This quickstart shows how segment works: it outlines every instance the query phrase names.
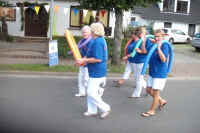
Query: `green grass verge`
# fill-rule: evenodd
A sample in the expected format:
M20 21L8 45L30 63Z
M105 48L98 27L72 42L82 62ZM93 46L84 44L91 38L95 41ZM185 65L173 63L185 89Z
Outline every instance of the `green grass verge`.
M41 72L78 72L78 67L76 67L68 65L59 65L50 67L46 64L1 64L0 66L0 70L3 71L26 71Z
M46 64L0 64L0 70L3 71L23 71L40 72L78 72L79 67L75 67L74 65L59 65L50 67ZM113 65L108 64L108 73L123 73L124 71L125 66L124 64L119 66Z
M50 67L46 64L0 64L0 71L22 71L39 72L78 72L79 68L80 67L76 67L72 65L59 65ZM110 73L119 73L119 74L124 72L125 68L125 64L117 65L112 65L109 63L107 68L107 72ZM173 76L169 75L167 76L171 77ZM148 70L147 68L147 72L148 74Z

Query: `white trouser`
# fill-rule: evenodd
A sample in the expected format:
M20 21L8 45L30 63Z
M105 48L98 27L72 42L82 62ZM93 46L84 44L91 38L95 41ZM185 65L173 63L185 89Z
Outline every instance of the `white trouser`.
M122 79L124 79L124 80L129 78L130 75L132 71L131 64L129 61L127 61L124 73L123 74Z
M88 112L91 113L97 113L98 109L99 108L101 112L105 112L110 110L110 106L103 101L100 94L99 95L99 90L103 88L100 87L101 84L105 84L106 77L105 79L105 77L99 78L91 78L90 76L88 83L87 96L87 100Z
M140 95L142 91L143 86L145 88L146 88L146 84L147 84L145 80L144 81L144 77L145 76L141 75L141 73L144 63L138 63L140 64L132 63L131 62L134 71L134 75L136 82L136 87L133 92L132 96L135 97L140 97Z
M89 76L88 73L88 68L83 66L80 66L79 71L78 78L78 82L79 94L86 94L86 90L88 83Z

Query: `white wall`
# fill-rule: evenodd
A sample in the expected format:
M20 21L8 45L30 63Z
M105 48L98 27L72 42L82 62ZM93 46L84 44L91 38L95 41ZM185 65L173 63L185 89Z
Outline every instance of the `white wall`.
M144 19L139 16L141 15L133 14L132 13L131 17L135 17L136 19L135 20L139 27L140 26L145 26L149 25L149 21Z
M187 35L188 33L188 27L189 29L188 24L184 23L173 22L172 25L172 29L179 29L186 33Z
M154 21L154 22L151 20L144 20L144 19L139 16L141 15L133 14L132 17L136 17L136 22L138 22L141 26L144 25L148 26L152 23L154 24L152 25L154 30L157 29L163 29L164 27L164 21ZM187 34L188 34L188 28L189 24L186 23L172 22L172 29L179 29L183 31ZM197 28L196 29L197 31ZM199 29L200 31L200 28Z
M130 23L131 17L131 12L129 11L127 11L123 13L123 23L122 26L124 30ZM114 37L114 31L116 18L115 17L115 13L114 12L110 12L109 23L109 27L112 27L112 32L111 37Z
M74 32L72 32L73 34L74 35L81 35L81 33L80 29L78 29L70 28L70 12L70 6L74 6L79 4L75 2L60 2L56 1L58 2L53 3L59 7L58 12L56 14L56 32L57 32L59 36L63 36L65 31L65 29L69 28L71 29L70 30ZM66 12L63 11L65 10Z
M8 21L6 22L8 26L8 34L14 36L24 36L24 31L21 31L21 19L20 8L17 7L16 10L16 21Z
M199 24L197 25L196 26L195 33L200 33L200 24Z
M154 30L159 29L163 29L164 27L164 23L161 21L155 21L154 25L153 23L153 28Z
M114 37L114 33L115 21L115 13L114 12L110 12L109 23L109 27L112 27L112 32L111 37Z
M186 33L187 35L188 33L188 24L184 23L172 22L172 27L170 28L175 29L179 29ZM156 21L154 24L153 29L155 30L156 29L160 29L164 28L164 22L162 21Z
M125 11L123 14L123 28L125 28L130 24L131 18L131 12L129 11Z

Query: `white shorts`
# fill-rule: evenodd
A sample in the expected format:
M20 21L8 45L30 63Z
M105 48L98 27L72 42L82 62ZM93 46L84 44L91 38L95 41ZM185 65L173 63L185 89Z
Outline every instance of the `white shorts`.
M165 78L152 78L149 74L147 82L147 86L150 87L155 90L159 90L162 91L164 89L165 85L167 79Z

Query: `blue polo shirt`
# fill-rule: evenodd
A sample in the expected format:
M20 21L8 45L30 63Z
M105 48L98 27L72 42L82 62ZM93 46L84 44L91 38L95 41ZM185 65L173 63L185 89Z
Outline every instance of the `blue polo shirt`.
M87 51L89 45L91 45L89 44L93 42L92 38L84 47L80 48L80 52L82 57L88 56L87 55ZM87 40L85 39L84 39L80 42L83 43ZM85 64L84 67L87 67L87 64Z
M150 59L149 66L149 75L154 78L166 78L167 76L167 61L166 62L162 62L158 54L157 48L152 55ZM163 43L161 47L161 49L166 58L167 59L168 59L169 48L168 43Z
M82 57L86 56L88 44L87 43L84 47L80 48L80 52ZM85 39L81 40L81 43L83 43L87 40ZM89 42L88 41L88 43L89 43Z
M96 37L98 38L94 39L93 43L90 43L88 47L87 54L87 58L93 58L91 57L101 60L101 62L97 63L88 63L88 67L89 77L96 78L98 78L105 77L107 73L107 63L108 55L107 48L107 44L104 38L102 37Z
M137 42L138 41L132 41L128 47L127 50L127 54L128 54L132 53L133 49L134 49ZM129 57L128 60L129 62L133 63L134 57Z
M136 52L136 55L134 56L133 63L139 64L140 63L144 63L146 59L147 55L147 53L145 54L141 54ZM149 51L151 47L152 43L147 37L146 42L146 43L145 47L147 51ZM141 49L141 45L142 46L141 44L139 48Z
M147 54L141 54L136 52L136 55L133 57L129 57L128 60L129 62L138 64L139 63L144 63L146 59ZM133 42L130 42L132 43L128 46L127 50L128 48L128 54L132 53L133 49L134 50L137 43L137 41ZM145 46L147 51L149 51L151 47L152 43L147 37L146 41L146 45ZM141 44L140 47L138 48L141 48Z

